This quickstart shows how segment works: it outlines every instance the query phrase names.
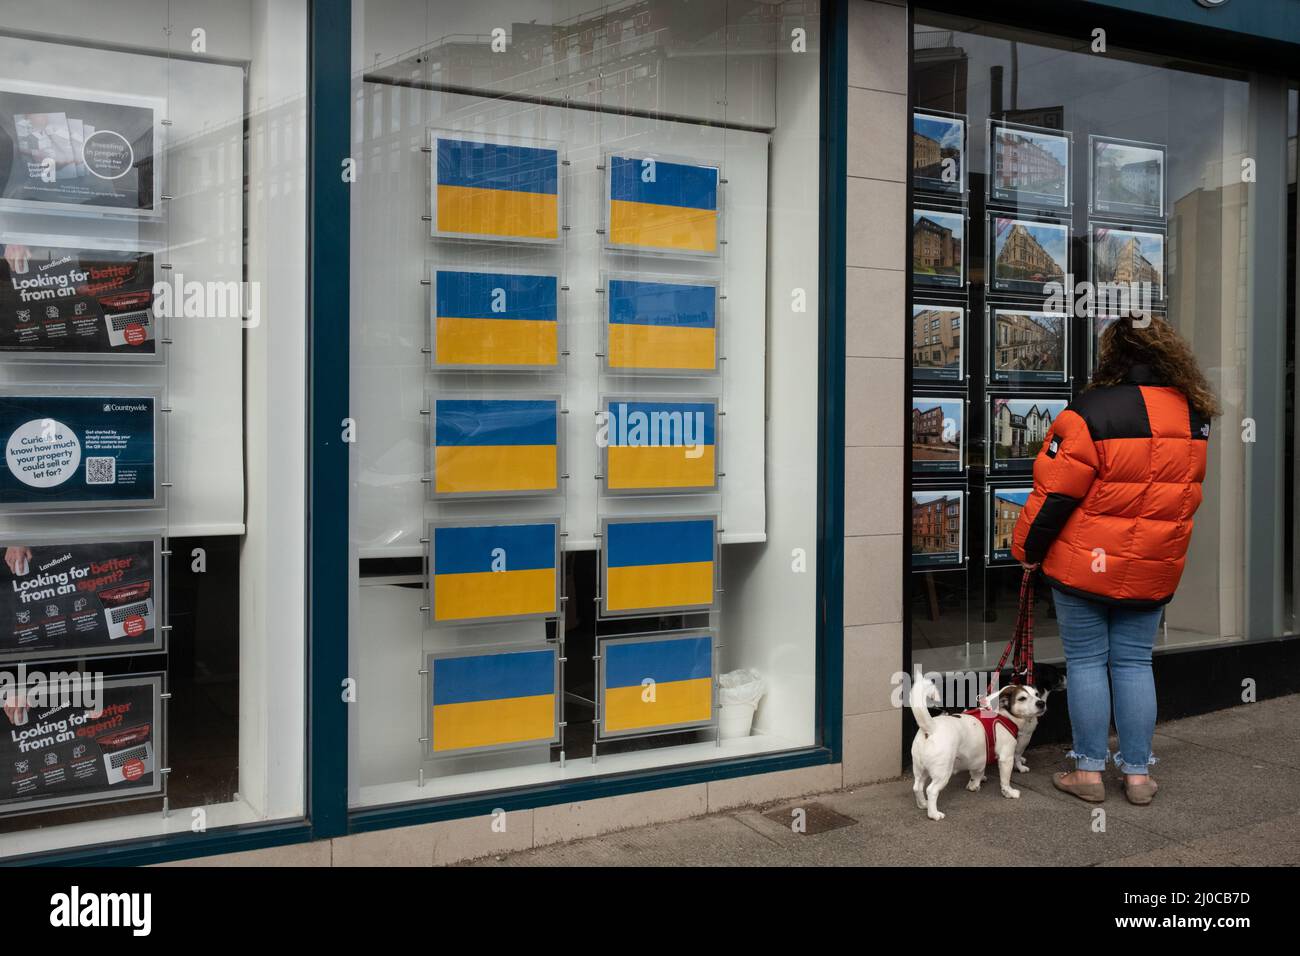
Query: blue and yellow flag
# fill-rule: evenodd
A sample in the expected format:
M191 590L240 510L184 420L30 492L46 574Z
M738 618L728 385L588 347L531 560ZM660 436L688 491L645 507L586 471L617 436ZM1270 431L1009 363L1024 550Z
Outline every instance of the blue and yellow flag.
M611 279L608 288L608 364L613 369L650 370L713 371L717 368L717 289L711 285Z
M558 406L555 400L503 400L437 399L434 403L434 489L436 494L552 493L558 487Z
M718 251L718 194L719 172L716 167L675 163L637 157L613 155L609 158L610 178L609 240L614 245L693 254L712 254Z
M715 520L711 518L692 519L608 521L602 541L606 579L603 587L605 611L612 612L649 611L667 608L681 609L710 607L714 601Z
M716 405L710 402L636 401L632 402L611 402L609 406L606 466L606 482L608 490L678 490L711 489L716 485Z
M436 207L435 230L440 234L506 239L554 240L559 238L558 198L559 156L556 149L499 144L440 135L436 137L434 190Z
M435 527L432 535L431 576L433 621L440 622L555 615L556 611L558 529L554 522Z
M556 652L552 649L533 650L439 658L432 660L432 721L431 748L434 753L486 747L550 742L556 735Z
M607 734L660 729L680 725L709 723L713 714L713 666L712 637L707 634L691 634L677 637L648 640L607 639L601 643L604 666L603 732Z
M556 276L440 270L436 274L434 310L434 357L437 365L488 366L555 366L558 362L557 280Z

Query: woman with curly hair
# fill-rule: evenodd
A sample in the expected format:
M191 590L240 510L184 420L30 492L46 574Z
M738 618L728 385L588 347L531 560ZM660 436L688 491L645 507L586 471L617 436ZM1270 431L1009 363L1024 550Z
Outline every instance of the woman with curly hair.
M1056 418L1034 463L1034 488L1013 532L1012 553L1028 569L1040 569L1052 592L1067 662L1067 690L1076 770L1054 775L1054 786L1089 802L1102 802L1105 792L1102 772L1109 758L1123 774L1125 796L1134 804L1149 805L1158 785L1148 774L1157 703L1150 659L1163 606L1172 600L1184 567L1195 513L1201 501L1211 419L1220 413L1218 402L1186 341L1161 317L1116 320L1101 336L1099 365L1088 388ZM1108 745L1112 711L1119 745L1112 755Z

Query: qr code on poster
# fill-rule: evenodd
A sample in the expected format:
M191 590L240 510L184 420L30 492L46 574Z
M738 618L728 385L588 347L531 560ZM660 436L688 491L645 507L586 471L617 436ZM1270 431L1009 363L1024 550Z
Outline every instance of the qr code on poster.
M115 472L115 457L87 457L86 462L86 484L91 485L97 485L114 484L116 479Z

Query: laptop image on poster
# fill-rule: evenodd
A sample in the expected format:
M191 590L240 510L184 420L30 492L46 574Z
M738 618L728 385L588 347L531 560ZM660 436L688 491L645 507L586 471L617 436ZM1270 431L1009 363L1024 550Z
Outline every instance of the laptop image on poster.
M154 324L152 310L152 292L145 290L103 297L98 300L101 307L110 345L114 347L132 346L138 347L154 339Z
M109 640L116 640L123 637L139 637L154 627L154 609L151 594L151 582L146 581L102 590L97 595L103 607Z
M154 771L154 756L151 737L151 723L100 736L96 741L103 752L103 760L109 785L138 782Z

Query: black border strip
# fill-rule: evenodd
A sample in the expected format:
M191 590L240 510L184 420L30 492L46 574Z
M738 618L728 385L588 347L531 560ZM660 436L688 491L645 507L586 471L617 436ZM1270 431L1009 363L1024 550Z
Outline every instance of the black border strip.
M551 97L513 92L495 92L468 86L423 81L387 76L380 73L366 73L361 79L365 83L422 90L450 94L472 96L476 98L519 103L662 121L682 122L697 126L761 133L771 133L775 127L704 119L666 112L561 100Z

